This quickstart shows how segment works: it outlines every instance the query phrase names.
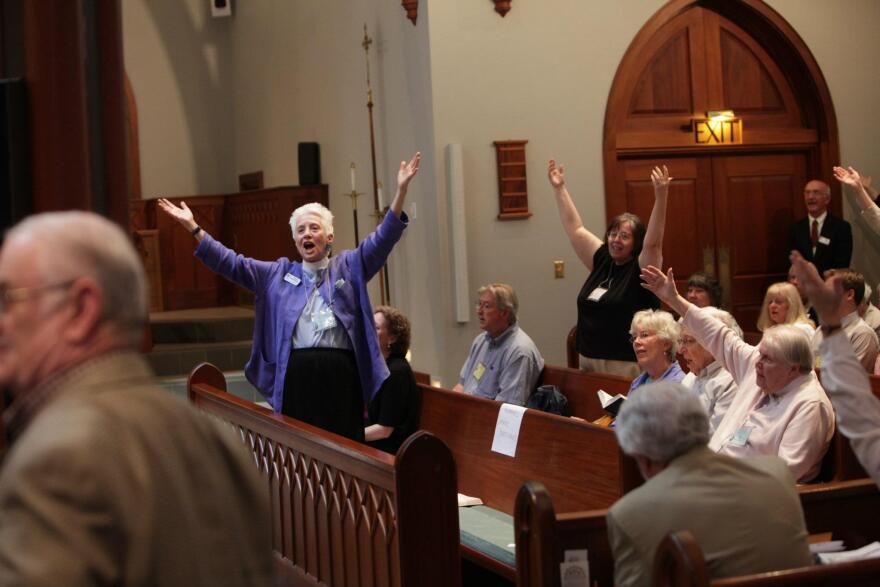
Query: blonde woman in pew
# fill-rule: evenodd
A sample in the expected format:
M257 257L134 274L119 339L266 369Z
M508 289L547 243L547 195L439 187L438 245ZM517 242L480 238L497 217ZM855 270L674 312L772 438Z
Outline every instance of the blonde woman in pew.
M844 292L841 276L833 276L823 282L814 266L803 259L799 253L792 252L791 261L802 288L818 312L824 334L820 349L822 360L822 383L835 409L840 432L850 440L851 446L859 461L876 484L880 485L880 400L872 393L868 377L841 325L838 311Z
M208 268L256 294L255 319L252 354L245 368L245 376L266 397L275 411L356 440L364 441L363 411L390 373L379 348L366 285L384 264L409 222L403 208L409 184L418 171L421 154L416 153L409 162L401 161L398 173L398 188L389 210L380 226L354 249L330 256L334 237L332 213L320 203L310 203L295 209L290 220L294 244L303 262L281 258L273 262L250 259L237 254L217 241L195 222L193 214L183 201L178 207L164 198L159 200L160 209L181 224L198 242L195 254Z
M619 214L609 225L603 239L586 229L567 189L563 167L550 159L548 166L548 174L563 227L576 254L590 273L577 297L577 345L582 370L612 373L628 377L638 377L640 370L628 334L633 315L643 309L659 309L660 304L656 297L640 287L639 270L649 265L662 266L662 248L667 206L668 189L672 180L666 167L655 167L651 174L655 200L647 229L639 217L630 213Z
M417 428L421 393L409 363L406 358L411 340L410 322L406 316L395 308L385 305L374 308L374 324L380 348L389 370L390 374L368 406L368 415L365 430L366 444L395 455L400 446Z
M760 332L764 332L771 327L784 324L790 324L800 329L808 336L812 337L816 325L808 318L800 295L795 286L787 282L779 282L770 285L767 289L760 314L757 323L757 327Z

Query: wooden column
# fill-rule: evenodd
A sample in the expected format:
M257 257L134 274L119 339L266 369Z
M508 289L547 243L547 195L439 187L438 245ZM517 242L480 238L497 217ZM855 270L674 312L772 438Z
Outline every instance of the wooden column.
M104 214L127 229L129 222L129 201L131 197L129 177L126 107L125 80L121 16L121 6L118 0L98 0L96 14L96 26L100 91L99 105L102 134L101 141L103 164Z
M33 200L34 212L67 209L90 209L90 162L88 141L83 36L82 0L42 0L37 2L25 2L24 12L25 75L29 97Z
M93 210L103 214L127 228L129 194L121 15L119 0L41 0L24 4L25 77L28 88L34 211L73 209Z

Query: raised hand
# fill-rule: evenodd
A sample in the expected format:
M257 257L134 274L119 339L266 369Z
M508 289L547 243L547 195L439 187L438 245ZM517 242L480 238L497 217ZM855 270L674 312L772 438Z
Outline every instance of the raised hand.
M843 294L842 276L834 276L825 281L820 277L817 268L811 263L805 260L798 251L791 251L790 259L793 270L798 280L798 289L804 293L810 301L823 325L835 325L840 323L839 310L840 304Z
M675 284L673 271L671 267L666 275L658 268L652 265L648 265L641 270L642 287L652 292L662 301L673 307L679 296Z
M406 190L413 177L417 174L419 167L421 157L420 152L416 152L409 162L401 161L398 173L397 182L398 180L398 190Z
M556 161L551 159L548 164L548 177L552 187L555 188L559 188L565 185L564 170L562 165L557 166Z
M159 198L158 203L159 207L162 211L170 216L188 230L191 231L197 226L192 212L188 207L185 202L181 201L181 205L177 206L165 198Z
M833 171L836 179L841 182L855 189L862 187L862 179L859 173L852 167L845 168L838 166L834 166Z
M664 165L662 169L658 166L653 168L651 175L651 179L654 186L655 190L667 190L673 178L669 176L668 168Z

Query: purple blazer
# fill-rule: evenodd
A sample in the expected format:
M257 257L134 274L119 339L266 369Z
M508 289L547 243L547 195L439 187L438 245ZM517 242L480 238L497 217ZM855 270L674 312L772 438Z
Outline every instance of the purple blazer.
M280 411L282 407L285 375L291 350L293 331L307 300L306 287L302 279L302 264L282 257L273 262L255 260L237 254L206 234L195 250L195 256L214 272L255 293L255 318L252 353L245 367L245 376L267 399L274 410ZM373 313L366 287L367 283L381 268L406 227L409 220L404 212L400 218L389 212L380 226L354 250L346 250L329 260L329 281L334 289L333 310L336 317L344 327L351 341L359 373L365 404L371 400L390 373L380 351L373 320ZM325 289L321 288L320 293L328 304Z

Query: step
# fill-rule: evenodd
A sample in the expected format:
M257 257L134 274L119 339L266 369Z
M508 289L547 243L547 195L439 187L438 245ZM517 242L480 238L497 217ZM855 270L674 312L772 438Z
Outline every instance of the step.
M187 376L195 366L203 362L212 363L222 371L235 371L242 370L251 353L251 340L227 342L159 344L155 344L152 351L145 356L157 376Z
M234 306L194 309L150 313L150 319L153 344L208 343L251 341L254 327L254 311L250 308Z

